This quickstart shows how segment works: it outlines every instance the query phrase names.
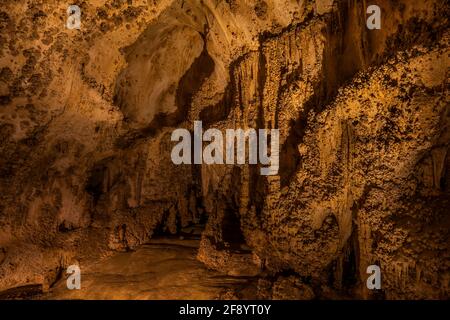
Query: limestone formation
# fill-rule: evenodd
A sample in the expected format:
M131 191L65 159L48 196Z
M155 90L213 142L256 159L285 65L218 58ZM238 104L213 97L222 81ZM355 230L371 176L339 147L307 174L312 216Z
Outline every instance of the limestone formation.
M314 299L448 299L450 295L450 192L449 5L445 0L376 0L382 11L381 29L369 30L366 25L368 1L347 0L78 0L73 3L81 8L81 29L66 28L68 2L57 0L0 1L0 297L16 296L9 291L22 286L31 292L55 292L47 297L55 298L69 264L92 265L126 255L157 238L198 239L197 259L208 268L228 277L250 277L252 283L228 288L217 298ZM278 176L261 176L259 164L227 165L175 165L171 159L171 133L180 127L191 131L195 121L202 121L204 129L279 129L280 157ZM367 289L367 266L381 266L382 290ZM120 297L138 297L130 292L121 292Z

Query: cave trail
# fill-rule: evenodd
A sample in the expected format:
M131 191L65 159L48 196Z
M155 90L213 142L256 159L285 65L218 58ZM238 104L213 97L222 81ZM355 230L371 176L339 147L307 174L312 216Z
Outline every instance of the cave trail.
M209 270L200 262L196 258L199 240L183 240L163 238L158 240L153 240L148 244L140 247L133 251L117 253L86 268L81 267L81 290L67 290L65 279L61 279L43 298L48 299L146 299L215 299L220 297L230 289L240 287L246 287L250 285L250 279L243 277L233 277Z

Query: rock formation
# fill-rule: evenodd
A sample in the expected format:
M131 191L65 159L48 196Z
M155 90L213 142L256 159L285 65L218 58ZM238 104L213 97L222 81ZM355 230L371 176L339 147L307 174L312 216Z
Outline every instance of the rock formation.
M449 4L443 0L373 0L382 9L380 30L369 30L366 25L368 1L348 0L74 0L81 10L81 29L66 29L68 3L58 0L0 1L0 291L27 285L40 285L45 292L61 278L69 264L89 264L120 251L130 251L158 236L181 235L194 226L203 225L197 258L209 268L231 276L252 276L257 289L251 298L288 299L332 299L353 298L376 299L449 299L450 176L449 37ZM174 165L171 160L171 132L178 127L192 130L193 122L201 120L205 128L230 129L280 129L280 167L278 176L260 176L258 165ZM380 265L382 273L382 290L367 290L367 266ZM238 289L230 296L243 298Z

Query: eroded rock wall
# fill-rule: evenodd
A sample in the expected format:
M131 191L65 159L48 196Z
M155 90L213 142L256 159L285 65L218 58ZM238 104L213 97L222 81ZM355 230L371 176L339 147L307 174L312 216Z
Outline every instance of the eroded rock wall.
M2 2L1 21L0 124L1 131L0 190L0 289L33 283L51 286L68 264L87 263L118 250L130 250L159 234L177 234L183 228L206 221L198 256L207 266L232 275L259 276L258 296L268 298L441 298L448 297L449 170L448 43L448 4L439 0L407 1L378 1L382 14L382 30L366 29L366 1L229 0L113 1L78 1L82 14L82 30L66 30L66 3L59 1ZM261 177L258 166L200 165L175 166L170 159L172 131L177 128L192 129L195 120L202 120L205 128L280 128L280 175ZM382 266L383 290L374 294L365 289L366 267L373 264Z

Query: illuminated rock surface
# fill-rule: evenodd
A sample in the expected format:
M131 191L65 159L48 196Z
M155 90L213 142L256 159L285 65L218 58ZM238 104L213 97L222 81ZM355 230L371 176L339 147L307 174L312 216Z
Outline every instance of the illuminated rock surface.
M176 299L217 299L223 297L234 298L234 290L238 290L242 294L255 294L250 285L251 280L246 277L237 277L227 276L215 271L208 270L203 264L196 259L196 252L199 242L194 240L172 241L166 239L159 244L155 243L141 246L134 252L118 253L83 270L82 286L81 290L68 290L64 279L53 288L51 293L41 296L45 299Z
M381 30L367 30L364 1L232 0L136 0L78 1L82 11L82 30L66 30L66 1L0 1L0 290L46 291L56 285L55 298L164 298L179 284L187 299L188 283L208 267L219 272L207 271L209 284L191 283L206 298L218 297L223 289L210 286L215 281L230 283L229 297L297 299L320 298L449 298L450 264L449 238L450 220L450 116L448 90L449 50L448 3L440 0L379 0L383 18ZM219 165L175 166L170 159L172 130L191 127L200 119L206 128L280 128L280 176L261 177L258 166L223 166ZM183 236L193 233L200 239L199 249L170 247L166 258L176 253L172 274L158 269L159 250L146 245L156 237ZM99 266L83 277L87 287L100 291L91 296L86 291L63 293L61 276L70 264L91 265ZM366 289L366 267L375 264L381 266L383 290L374 293ZM127 274L121 268L140 256L147 257ZM243 276L253 278L247 289L232 284ZM100 296L110 282L116 288L112 296ZM187 261L193 273L184 275L180 265ZM154 283L176 281L165 288Z

